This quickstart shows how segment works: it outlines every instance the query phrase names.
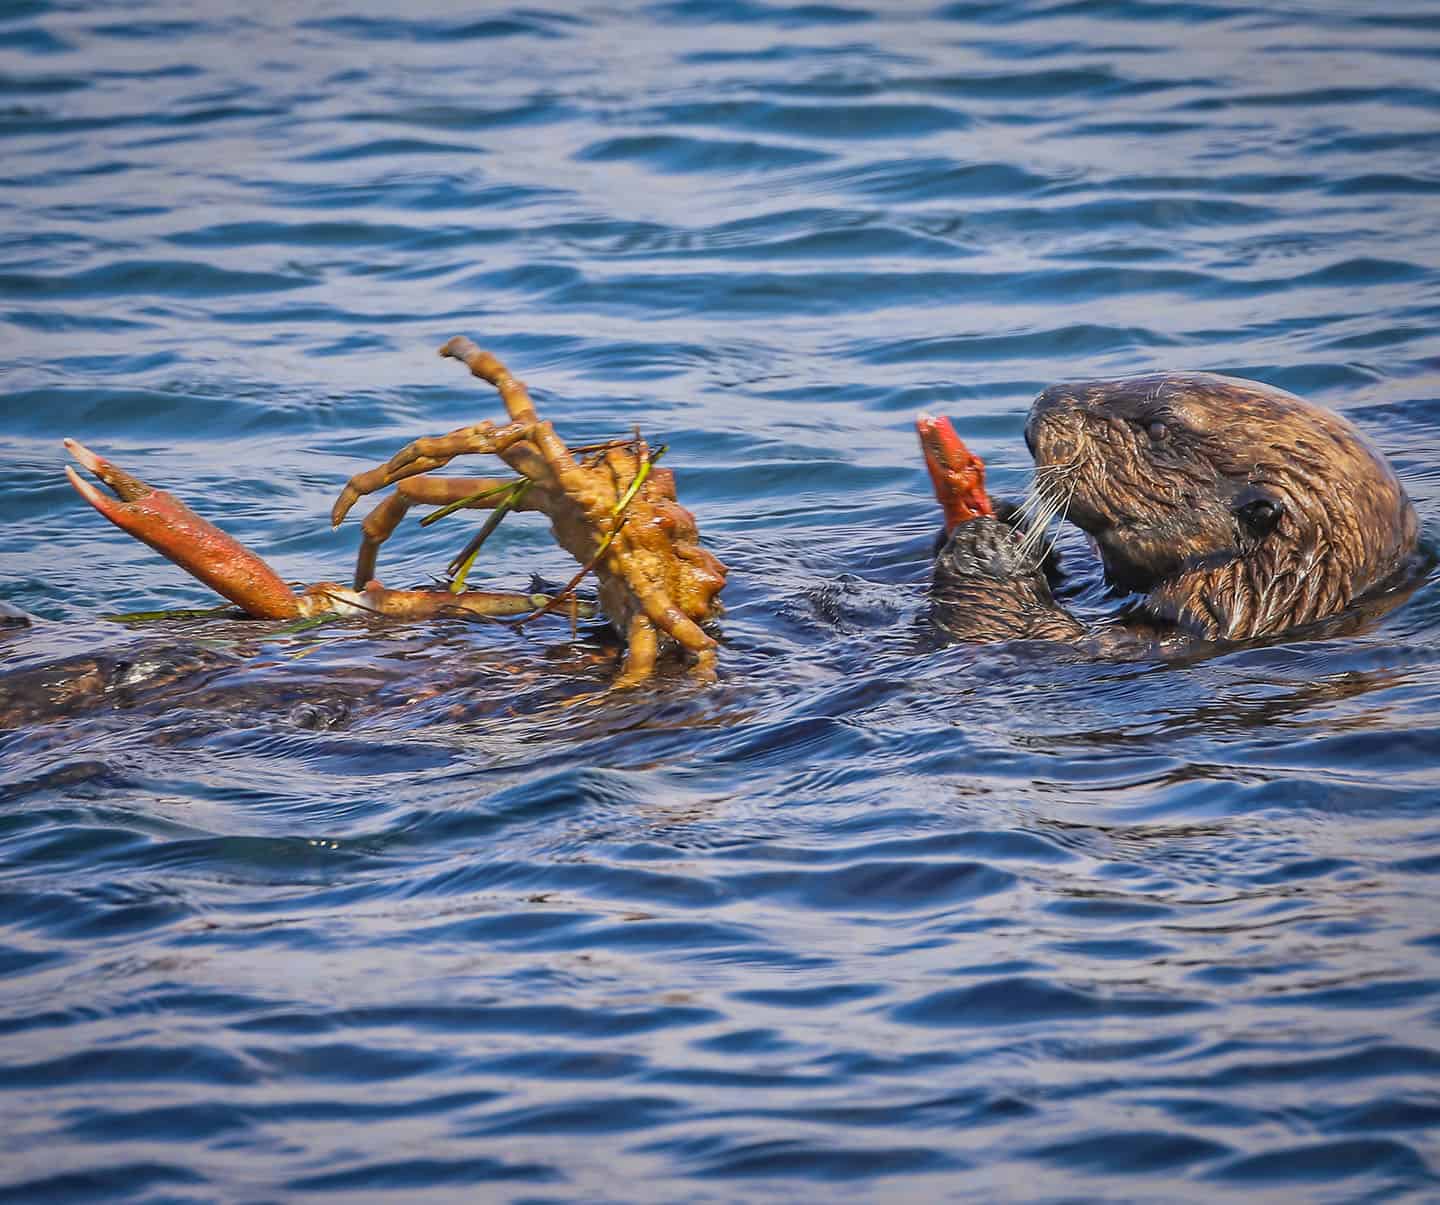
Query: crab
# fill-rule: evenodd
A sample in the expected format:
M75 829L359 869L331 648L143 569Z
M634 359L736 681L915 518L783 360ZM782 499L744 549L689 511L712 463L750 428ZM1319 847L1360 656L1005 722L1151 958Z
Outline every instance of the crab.
M385 464L351 477L331 510L332 525L338 527L359 498L394 485L396 490L366 515L352 588L322 582L296 593L262 559L163 491L157 490L72 439L64 442L71 455L115 495L104 494L67 465L71 485L103 516L169 558L256 618L282 619L356 610L413 619L460 612L483 615L518 626L568 601L575 614L574 587L593 569L604 616L625 637L626 652L613 688L633 687L649 679L664 648L676 645L688 658L692 675L707 682L716 677L717 641L704 627L718 617L726 567L701 545L694 516L676 501L673 473L653 467L658 455L639 434L580 449L569 449L548 420L539 419L525 386L495 356L456 336L439 350L497 388L510 419L500 427L488 421L410 443ZM548 596L464 590L464 577L480 539L454 562L448 590L390 590L374 579L378 551L415 504L457 508L489 508L494 512L481 540L510 509L544 512L558 542L582 567L559 594ZM435 477L427 474L465 454L493 454L519 475L518 480Z
M504 480L436 478L427 474L464 454L494 454L520 475L526 486L515 507L545 513L560 546L597 575L601 608L626 641L626 657L614 686L625 687L645 680L653 671L663 640L672 640L690 657L692 674L706 681L715 677L717 643L701 625L717 617L726 567L700 544L694 516L676 501L673 473L655 468L648 444L639 436L598 446L579 462L548 421L539 419L526 387L492 354L459 335L440 348L439 355L464 362L473 375L496 387L511 421L499 427L488 421L410 443L383 465L351 477L332 508L332 524L338 527L359 498L394 484L397 490L368 514L355 574L356 588L372 576L378 551L413 504L492 507L515 494Z

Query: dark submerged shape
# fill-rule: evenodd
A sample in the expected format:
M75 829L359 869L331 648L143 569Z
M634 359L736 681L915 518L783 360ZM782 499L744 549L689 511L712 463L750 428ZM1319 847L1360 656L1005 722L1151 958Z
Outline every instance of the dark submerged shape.
M1233 641L1274 635L1340 614L1357 601L1400 582L1418 563L1418 524L1413 506L1389 464L1347 420L1275 387L1209 373L1172 373L1056 385L1042 392L1033 404L1024 433L1036 463L1036 491L1068 505L1068 517L1096 540L1107 579L1117 590L1147 596L1123 626L1093 629L1056 605L1044 572L1022 553L1012 527L997 519L977 519L954 528L935 561L935 618L942 628L961 639L1099 640L1104 646L1171 638Z

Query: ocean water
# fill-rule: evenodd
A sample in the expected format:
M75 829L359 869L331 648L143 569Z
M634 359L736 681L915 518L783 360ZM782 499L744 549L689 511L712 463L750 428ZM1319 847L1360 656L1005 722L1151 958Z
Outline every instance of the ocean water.
M14 721L0 748L0 1201L1436 1200L1440 1186L1440 591L1428 580L1404 606L1345 639L1288 641L1175 664L1058 662L1004 646L934 648L923 639L924 587L937 517L910 423L919 408L952 414L1003 495L1026 489L1023 414L1046 383L1172 367L1252 375L1342 410L1391 456L1435 539L1440 484L1440 4L1126 0L870 4L719 0L520 7L331 0L306 6L8 1L0 26L0 595L43 621L0 642L0 687ZM603 697L614 648L559 621L518 636L490 626L106 621L114 611L210 605L205 589L95 516L63 480L61 438L72 435L188 501L301 582L347 576L359 526L325 521L342 481L412 439L499 414L497 398L434 349L462 332L503 356L572 443L642 428L670 445L681 496L730 570L720 685L701 690L674 673L636 697ZM487 546L475 583L510 589L572 572L538 517L517 516ZM475 526L464 516L424 530L407 521L380 559L387 584L423 584ZM1109 607L1082 539L1064 534L1073 607Z

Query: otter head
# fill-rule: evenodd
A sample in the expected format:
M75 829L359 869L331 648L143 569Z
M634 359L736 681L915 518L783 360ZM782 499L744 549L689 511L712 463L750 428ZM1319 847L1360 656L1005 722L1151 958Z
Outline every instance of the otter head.
M1147 593L1156 616L1206 637L1233 639L1269 634L1335 613L1397 571L1415 548L1418 524L1412 507L1389 465L1348 421L1275 387L1211 374L1187 373L1057 385L1040 394L1033 406L1024 433L1037 465L1037 488L1059 502L1069 499L1068 517L1095 538L1109 581L1122 590Z

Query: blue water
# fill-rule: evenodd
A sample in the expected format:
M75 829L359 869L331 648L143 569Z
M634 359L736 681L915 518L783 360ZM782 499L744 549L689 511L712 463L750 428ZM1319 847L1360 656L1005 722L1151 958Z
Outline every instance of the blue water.
M1054 380L1179 367L1252 375L1345 411L1394 459L1434 539L1440 503L1440 4L1125 0L888 4L721 1L508 8L438 4L184 5L11 1L0 17L0 587L44 622L0 645L0 686L19 717L0 745L0 1198L13 1201L1364 1200L1440 1197L1440 592L1433 582L1366 632L1167 665L1046 661L1005 647L933 649L919 635L935 512L909 421L921 407L952 414L1004 495L1026 488L1022 419L1033 393ZM669 677L647 695L565 706L606 681L608 646L559 622L523 637L464 623L309 630L196 619L134 629L101 620L115 610L208 605L207 591L91 513L63 481L60 439L71 434L187 499L301 582L345 577L359 535L324 521L340 483L413 437L498 415L496 398L433 349L461 332L502 354L573 443L643 428L669 444L682 495L731 573L719 687ZM488 544L476 581L509 588L572 571L539 519L520 516ZM389 585L424 583L474 528L465 518L401 530L380 561ZM1073 607L1106 606L1082 539L1066 534Z

